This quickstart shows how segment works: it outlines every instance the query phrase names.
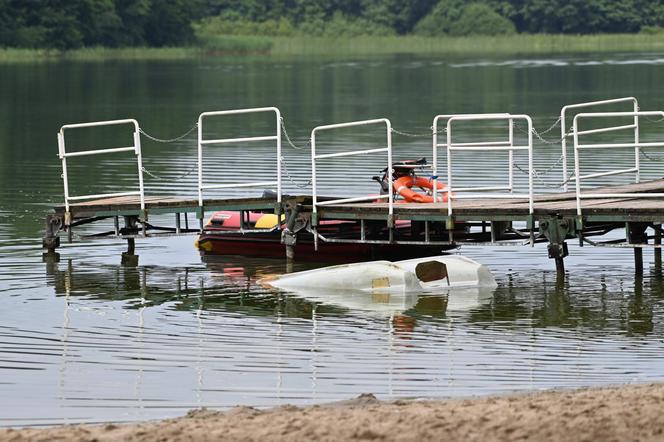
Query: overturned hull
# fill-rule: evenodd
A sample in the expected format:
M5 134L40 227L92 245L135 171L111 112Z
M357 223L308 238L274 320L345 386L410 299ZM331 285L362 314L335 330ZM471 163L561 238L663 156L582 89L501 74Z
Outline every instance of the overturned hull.
M267 282L271 286L285 290L302 289L345 290L370 292L378 290L382 292L419 292L433 290L467 287L477 287L496 288L496 282L490 271L483 265L463 256L450 255L414 259L394 262L384 261L375 261L334 266L279 276Z

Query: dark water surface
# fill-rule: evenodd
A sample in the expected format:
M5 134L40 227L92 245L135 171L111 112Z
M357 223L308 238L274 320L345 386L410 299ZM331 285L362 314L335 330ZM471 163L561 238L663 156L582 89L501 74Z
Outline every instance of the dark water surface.
M523 112L532 116L539 130L550 127L564 104L629 95L638 96L643 110L663 108L664 55L607 54L561 59L454 59L399 56L350 60L308 59L234 59L185 62L133 62L8 65L0 67L0 339L0 425L139 420L180 415L192 407L266 406L326 402L371 392L382 398L457 396L664 380L664 281L652 264L652 252L646 251L646 275L635 278L631 251L572 246L565 280L557 281L544 247L462 248L459 252L490 266L500 285L491 296L409 296L367 300L362 306L340 297L326 304L268 290L256 282L264 275L286 271L283 260L225 258L203 263L190 237L138 240L139 267L120 265L124 244L113 240L63 246L59 263L43 263L40 249L42 222L50 206L63 200L55 133L65 123L135 117L146 132L167 139L188 131L201 111L278 105L284 116L289 134L301 146L315 125L388 116L398 130L426 133L436 113ZM194 134L168 146L142 139L146 168L162 179L146 176L146 194L195 195L196 146ZM81 159L70 169L75 194L126 190L135 180L133 164L120 156ZM209 153L211 179L219 182L256 179L272 172L268 145L248 148L216 148ZM373 160L332 163L323 175L329 192L372 190L370 176L384 165ZM492 183L504 178L501 159L490 157L462 161L459 174L476 182ZM310 173L308 151L283 147L289 173L286 191L302 193ZM429 139L394 135L395 157L431 156ZM328 148L375 147L377 135L355 133L330 143ZM559 159L559 146L536 145L536 166L544 170ZM222 125L219 130L265 129L269 123L259 119ZM661 162L643 161L644 179L664 176ZM540 192L561 181L559 165L537 183ZM601 157L591 168L609 162L628 165L628 153ZM112 143L114 134L102 137L84 136L79 143ZM351 190L339 185L340 174L358 184ZM556 140L557 128L546 136Z

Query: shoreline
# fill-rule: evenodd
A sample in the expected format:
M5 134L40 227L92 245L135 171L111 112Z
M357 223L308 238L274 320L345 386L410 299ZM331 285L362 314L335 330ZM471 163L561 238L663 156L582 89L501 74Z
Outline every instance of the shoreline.
M99 441L124 440L147 441L170 440L260 440L283 441L288 440L409 441L432 440L503 441L508 440L625 441L632 440L647 441L664 440L664 383L570 390L553 390L535 393L525 393L464 399L379 401L371 395L362 395L356 399L330 404L299 407L287 405L265 410L237 406L227 411L195 410L180 418L129 424L73 425L44 428L0 429L0 441L48 440Z
M64 51L41 49L0 48L0 63L29 63L71 61L86 61L91 62L133 60L160 61L204 59L253 56L258 57L305 56L348 57L386 55L430 55L453 56L534 56L577 55L593 53L664 53L664 34L618 34L572 35L519 34L510 36L430 37L407 36L319 37L279 37L236 35L203 36L200 46L152 48L147 47L119 48L91 47Z

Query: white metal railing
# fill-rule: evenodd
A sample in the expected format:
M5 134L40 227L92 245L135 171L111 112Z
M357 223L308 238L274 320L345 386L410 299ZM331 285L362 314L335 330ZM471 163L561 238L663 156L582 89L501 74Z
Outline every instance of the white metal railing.
M358 197L329 200L322 202L318 202L317 181L317 161L325 159L387 152L387 170L388 188L392 190L392 128L390 120L385 118L377 119L358 121L320 126L314 128L311 133L312 187L313 213L316 214L318 206L367 201L372 201L378 199L388 199L388 212L391 220L393 213L393 192L389 191L387 194L378 196L374 195ZM318 132L336 129L370 125L377 125L375 124L386 125L386 147L382 148L369 149L318 155L316 153L316 136Z
M503 113L499 114L475 114L441 115L436 116L433 121L433 199L437 202L438 162L438 148L443 147L447 150L447 188L441 191L451 196L447 198L448 210L448 215L453 215L453 200L486 197L505 199L509 198L528 199L529 203L529 213L533 214L533 158L532 119L527 115L514 115ZM454 151L508 151L507 177L508 181L506 186L459 187L453 187L453 155ZM481 121L508 121L506 139L488 141L455 143L453 137L453 123L462 121L466 122ZM527 194L514 193L514 154L515 150L525 150L528 154L528 190ZM527 144L516 144L514 136L514 120L525 120L528 126ZM438 127L441 120L446 120L446 143L438 143ZM495 192L487 195L467 194L460 194L464 192ZM502 191L508 193L494 193Z
M664 118L664 111L635 111L628 112L579 113L574 116L572 130L574 145L574 179L576 187L577 215L582 216L581 200L588 198L627 198L636 197L657 198L664 197L664 193L591 193L581 194L581 180L629 173L635 173L635 182L639 183L640 171L640 148L664 148L664 136L661 142L649 142L643 143L639 142L639 117L655 116ZM581 175L580 158L580 151L587 149L634 149L635 155L634 167L623 169L618 169L589 174ZM604 128L584 130L579 130L579 121L597 118L633 118L634 123L626 126L635 128L634 143L608 143L602 142L581 144L579 138L583 136L611 131ZM614 126L613 129L618 130L623 126Z
M580 109L585 109L603 106L625 104L629 104L633 112L639 112L638 100L634 97L623 97L619 98L565 105L560 112L562 156L562 165L563 187L564 192L568 192L568 184L573 178L568 177L567 158L567 139L574 134L571 132L567 132L567 126L566 122L571 111L576 111ZM634 117L633 123L628 125L612 126L599 129L594 129L594 131L589 133L602 133L633 129L634 131L634 142L638 144L639 138L639 132L638 117ZM637 170L637 183L639 178Z
M203 191L214 189L254 187L277 186L277 202L281 204L282 198L282 163L283 161L281 153L281 114L278 108L274 107L264 107L262 108L253 108L221 111L205 112L201 114L198 119L198 188L199 206L203 207ZM260 141L276 141L276 152L277 160L276 181L223 184L205 184L203 178L203 146L215 144L227 144L251 142L257 142ZM275 135L232 138L204 139L203 123L206 118L221 116L258 113L264 113L266 112L274 112L276 119L276 131Z
M70 202L75 201L126 196L139 196L141 210L145 209L144 189L142 159L139 128L138 122L133 119L124 119L120 120L115 120L85 123L63 125L57 135L58 140L59 156L62 162L62 176L64 185L65 203L65 210L69 214ZM137 167L139 190L133 191L113 193L70 196L67 167L67 159L73 157L87 156L114 153L119 153L121 152L134 152L137 160ZM133 125L134 130L133 135L133 146L110 148L71 152L66 152L65 134L65 130L106 126L115 126L117 125Z

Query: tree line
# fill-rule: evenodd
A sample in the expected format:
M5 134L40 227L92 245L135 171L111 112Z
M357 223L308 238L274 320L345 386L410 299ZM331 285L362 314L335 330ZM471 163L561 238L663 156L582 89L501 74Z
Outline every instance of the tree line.
M64 49L91 46L121 47L132 46L176 46L196 44L196 34L323 35L390 35L459 36L475 34L544 33L582 34L603 33L630 33L653 30L664 25L664 0L266 0L0 0L0 45L7 47L49 48Z

